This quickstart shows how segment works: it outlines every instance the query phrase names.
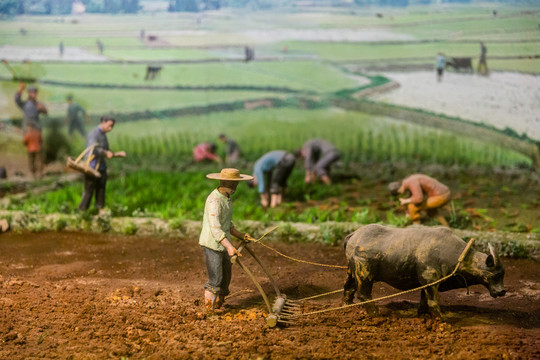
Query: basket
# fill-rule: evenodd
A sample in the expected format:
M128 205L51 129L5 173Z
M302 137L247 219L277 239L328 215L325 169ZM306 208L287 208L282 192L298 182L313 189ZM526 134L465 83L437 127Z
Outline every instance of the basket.
M76 159L69 157L68 156L66 165L67 167L83 173L97 178L101 178L101 174L95 169L90 166L90 162L96 157L91 153L97 144L98 143L94 143L83 151ZM82 159L88 152L89 154L86 161L82 161ZM99 168L99 160L96 167Z

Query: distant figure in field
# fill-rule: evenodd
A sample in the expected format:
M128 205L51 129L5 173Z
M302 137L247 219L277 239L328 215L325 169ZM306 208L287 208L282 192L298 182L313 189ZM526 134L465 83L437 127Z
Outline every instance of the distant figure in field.
M332 183L329 175L331 166L334 163L340 158L341 154L334 145L327 141L322 139L311 139L304 144L301 149L295 151L295 156L305 158L305 166L306 172L305 179L305 183L313 183L318 177L324 183L328 185Z
M78 209L83 211L87 210L93 197L95 196L95 202L94 206L98 209L101 214L105 205L105 197L107 178L107 169L106 160L116 157L126 157L125 151L113 152L109 150L109 143L106 134L114 129L115 120L111 115L106 115L101 117L99 126L91 131L87 138L86 145L87 148L94 144L98 144L93 149L92 153L87 156L93 155L94 157L90 162L90 166L95 169L100 173L101 177L96 177L85 173L84 190Z
M225 144L226 144L226 148L225 155L226 153L225 162L228 165L236 163L239 160L241 153L238 143L234 140L228 137L223 133L219 135L219 140Z
M437 81L440 82L442 81L442 80L444 69L446 65L446 59L443 53L439 51L436 61L436 62Z
M19 30L20 34L23 36L25 36L27 34L27 30L26 29L21 27Z
M146 30L142 29L140 31L140 39L143 40L144 40L145 36L145 31Z
M257 160L254 165L253 174L254 178L251 184L257 186L260 197L261 206L273 208L281 204L283 195L287 185L287 181L294 167L296 159L293 154L282 150L276 150L267 153Z
M216 154L217 146L215 143L205 142L197 145L193 150L193 158L195 162L210 161L214 161L220 164L222 161L220 157Z
M487 49L484 43L480 41L481 48L481 52L477 70L478 73L483 75L487 75L489 71L487 65L486 59Z
M30 123L26 125L26 130L23 139L23 143L27 148L28 157L30 170L34 179L42 178L43 172L42 133L40 129L36 128L34 123Z
M73 101L73 96L69 94L66 98L68 105L67 113L68 131L71 138L74 131L78 131L82 136L86 137L86 131L84 126L84 122L83 118L87 118L87 114L84 108L83 108L77 103Z
M20 83L18 91L15 94L15 101L18 107L22 109L24 113L24 118L22 126L25 132L27 125L31 125L32 127L41 131L42 126L40 120L39 115L48 113L47 109L43 103L37 101L37 97L38 89L34 86L29 86L27 90L28 94L28 98L25 102L21 98L22 93L26 87L25 83Z
M64 46L63 42L60 42L59 45L59 52L60 56L63 56L64 50Z
M245 49L245 62L248 62L254 60L254 51L253 47L249 46L245 46L244 51Z
M156 75L158 75L162 69L162 66L147 66L146 71L145 80L151 80L155 79Z
M104 46L102 42L98 39L96 42L97 47L100 55L102 55L104 50Z
M438 209L450 201L451 197L451 193L448 187L435 179L423 174L413 174L401 181L393 182L389 184L388 188L392 195L404 194L407 190L412 195L407 198L400 198L401 205L407 205L407 213L411 220L415 224L420 224L421 220L421 211L427 210L428 216L437 218L441 225L449 227L443 216L438 215Z

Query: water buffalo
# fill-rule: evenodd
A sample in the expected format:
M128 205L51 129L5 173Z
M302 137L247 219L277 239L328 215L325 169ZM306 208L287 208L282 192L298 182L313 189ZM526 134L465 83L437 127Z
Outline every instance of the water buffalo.
M408 290L437 281L453 271L466 245L465 241L453 234L450 229L443 227L429 227L415 226L403 229L373 224L359 228L345 238L345 251L348 262L348 276L344 286L344 302L351 304L355 293L358 289L358 298L362 301L371 299L372 287L374 282L382 281L400 290ZM498 256L489 244L491 254L487 255L470 249L455 275L441 283L422 290L418 314L430 313L434 316L440 317L439 292L465 287L469 285L482 284L488 289L492 297L504 296L506 292L503 285L504 269ZM366 305L366 309L371 316L377 314L377 307L371 303Z
M474 71L472 65L472 58L470 57L451 57L446 63L446 67L450 66L454 68L454 70L458 71L462 69L466 70L471 73L475 72Z

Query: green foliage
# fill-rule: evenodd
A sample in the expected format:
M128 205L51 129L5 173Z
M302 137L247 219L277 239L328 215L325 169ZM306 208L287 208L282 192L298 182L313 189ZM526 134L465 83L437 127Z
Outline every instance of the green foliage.
M122 230L124 234L129 235L134 235L136 234L138 230L138 226L132 221L131 220L127 220Z
M360 211L355 212L353 216L351 217L351 221L356 223L363 224L367 224L376 223L379 221L376 215L377 214L372 214L369 209L370 208L363 208L365 209L360 209Z
M182 218L184 217L179 216L170 220L168 223L169 228L174 230L178 230L182 231L183 229L183 221L186 220Z
M516 258L529 258L529 253L522 243L518 241L513 240L509 240L500 243L500 247L498 251L499 255L502 256Z
M406 226L409 222L409 218L405 216L401 216L395 215L393 211L391 210L390 210L386 212L386 219L385 223L386 223L390 225L398 227L402 227Z
M340 244L345 236L348 232L343 226L333 223L324 223L320 225L322 238L324 243L330 245L334 246Z
M472 220L469 214L465 211L461 209L457 210L456 209L454 201L451 201L451 210L449 220L448 218L448 223L451 228L464 229L468 228L472 224Z
M111 229L111 217L110 212L108 213L102 214L96 217L96 224L99 230L104 233L110 231Z
M53 223L53 224L52 228L56 231L58 232L63 230L67 227L68 223L68 219L62 216L59 216Z
M505 230L512 232L515 232L524 233L528 232L532 229L530 227L525 224L521 222L514 222L505 225Z

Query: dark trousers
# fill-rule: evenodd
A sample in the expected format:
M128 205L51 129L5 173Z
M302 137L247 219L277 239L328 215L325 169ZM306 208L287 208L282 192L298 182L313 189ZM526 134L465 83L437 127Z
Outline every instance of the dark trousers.
M95 207L99 209L104 208L105 202L105 197L107 177L107 172L100 172L102 176L98 178L90 175L85 175L84 190L81 201L78 207L78 209L83 211L88 209L93 196L95 195Z
M329 175L331 165L335 162L340 158L340 153L337 151L332 151L325 154L319 159L318 160L314 166L314 171L317 176L321 177L325 175Z
M28 152L28 154L29 166L31 171L34 176L35 176L37 171L41 174L43 167L43 155L42 151L38 151L36 152Z
M287 184L288 177L289 177L295 164L295 156L289 153L286 153L275 166L270 177L270 190L269 188L271 194L281 194L281 189L286 188Z
M72 135L74 131L79 131L82 136L86 137L86 131L84 127L83 121L79 119L74 119L76 120L70 120L68 130L69 135Z
M225 296L229 294L229 285L231 281L232 273L232 264L227 251L218 251L202 246L209 279L207 283L203 287L216 295L221 295Z

